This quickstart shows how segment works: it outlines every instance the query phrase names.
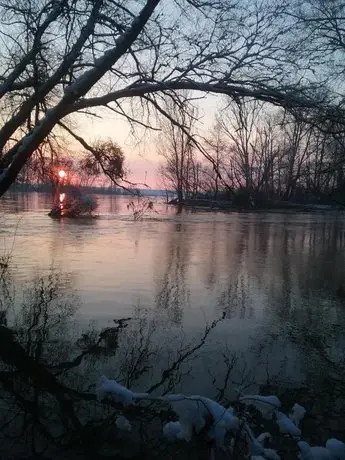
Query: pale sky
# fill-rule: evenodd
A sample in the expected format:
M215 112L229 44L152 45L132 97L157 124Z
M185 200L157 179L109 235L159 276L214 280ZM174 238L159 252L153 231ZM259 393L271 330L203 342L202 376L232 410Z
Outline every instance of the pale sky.
M158 166L162 162L162 158L158 155L157 150L158 133L153 131L148 130L138 129L135 136L131 133L131 128L129 123L124 118L117 115L109 110L105 111L101 110L103 118L89 117L78 117L78 130L83 137L88 141L104 138L110 138L118 143L123 150L125 155L125 167L130 170L129 180L138 183L145 183L152 188L162 188L162 184L161 179L157 173ZM199 114L201 120L198 125L199 134L206 135L207 129L211 127L214 122L214 116L221 102L221 97L213 96L209 96L198 103L200 107Z

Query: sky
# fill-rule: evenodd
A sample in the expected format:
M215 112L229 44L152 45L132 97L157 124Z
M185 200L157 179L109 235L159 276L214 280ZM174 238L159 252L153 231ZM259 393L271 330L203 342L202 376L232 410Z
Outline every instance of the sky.
M119 144L125 155L125 166L130 172L127 179L136 183L146 183L150 188L163 189L162 181L158 173L158 167L164 160L158 155L157 151L158 133L153 131L138 129L135 136L132 134L130 124L123 118L110 111L101 111L102 118L96 117L88 117L82 116L77 119L78 127L78 132L89 142L94 140L110 138ZM200 107L199 112L200 119L198 130L200 135L206 135L208 129L212 126L217 109L221 101L220 97L210 95L198 103Z

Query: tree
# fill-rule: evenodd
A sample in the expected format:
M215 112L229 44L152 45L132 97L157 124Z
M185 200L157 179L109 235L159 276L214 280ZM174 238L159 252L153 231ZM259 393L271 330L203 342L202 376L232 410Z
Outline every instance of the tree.
M215 199L217 199L220 188L225 186L226 189L232 189L234 184L230 185L224 181L225 171L225 161L228 154L228 147L225 141L221 124L218 119L205 140L205 149L208 153L208 157L212 159L203 168L203 185L206 192L212 191Z
M281 134L278 129L277 122L273 119L279 114L278 110L272 111L264 104L256 100L248 101L239 98L235 103L228 103L225 109L221 110L218 115L218 122L227 146L225 155L223 159L223 167L227 172L228 179L234 189L242 189L248 196L261 194L272 195L276 186L275 182L277 169L279 169L279 165Z
M58 174L61 169L66 170L68 183L78 186L92 186L96 180L101 180L105 178L116 184L120 180L125 180L126 172L124 165L125 157L121 147L115 142L110 139L106 140L97 140L91 146L84 141L85 147L84 151L72 151L68 152L67 147L63 152L59 147L53 148L50 142L42 144L25 166L18 177L16 181L32 184L41 183L51 185L54 193L57 185L60 181Z
M79 177L80 185L89 186L93 184L97 178L104 176L116 184L119 179L121 180L125 178L126 172L124 168L124 154L121 148L114 142L110 140L103 141L99 140L92 145L84 143L86 147L84 154L80 159L77 166L77 173Z
M0 146L0 195L5 193L28 161L50 135L54 135L58 127L86 112L92 115L91 108L103 107L124 116L131 124L143 127L152 127L152 116L158 113L170 119L162 103L167 98L174 99L180 90L190 90L255 98L288 108L303 107L310 109L309 119L339 119L339 108L332 105L332 97L325 98L323 93L317 93L318 80L298 80L298 66L292 66L294 48L288 45L294 28L286 19L285 2L267 2L264 6L248 0L240 3L233 0L218 2L205 2L198 0L149 0L128 4L124 1L104 0L40 0L36 1L11 0L1 5L1 37L4 45L1 57L0 95L1 113ZM142 109L146 117L137 118L138 106Z
M310 1L303 2L297 1L291 3L289 13L295 22L299 39L302 43L300 51L304 60L312 60L328 68L332 75L332 82L334 86L343 78L344 64L341 58L345 50L345 41L344 37L345 25L345 4L340 0L320 0Z
M294 114L281 108L273 109L266 104L258 101L239 98L234 102L230 101L217 115L217 124L205 142L208 157L211 167L206 164L203 169L203 190L214 190L214 181L220 178L221 190L235 192L242 204L254 202L258 205L267 205L272 199L285 200L330 200L332 196L343 194L344 182L344 133L336 131L336 127L330 129L329 122L324 125L314 126L307 121L307 114L303 111L294 110Z
M282 194L283 199L288 199L294 194L297 185L304 171L304 168L307 163L307 161L312 152L311 145L310 145L313 133L311 128L301 119L297 120L285 116L282 124L283 134L282 147L283 151L280 180L280 185L283 187Z
M239 100L229 106L228 110L224 111L220 120L221 125L231 144L233 171L234 175L234 179L237 183L237 186L241 186L250 191L254 190L254 172L256 167L255 162L255 148L253 144L255 142L256 130L258 126L258 120L262 111L262 105L255 101L252 103L246 103L242 100Z
M161 174L172 189L176 192L179 203L187 196L192 194L195 190L195 182L197 173L194 158L194 146L192 142L193 134L192 130L195 123L195 117L193 111L190 114L187 107L183 102L179 108L173 104L169 104L166 108L166 112L178 123L174 124L171 120L162 119L162 134L160 135L159 154L164 158L164 162L159 169Z

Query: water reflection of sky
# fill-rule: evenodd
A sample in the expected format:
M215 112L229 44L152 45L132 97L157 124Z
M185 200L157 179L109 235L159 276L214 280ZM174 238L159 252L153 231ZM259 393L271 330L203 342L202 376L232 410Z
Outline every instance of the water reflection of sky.
M183 324L190 333L196 333L204 327L205 323L225 313L227 320L220 325L213 337L214 343L228 344L234 352L245 353L249 350L265 358L277 372L282 361L286 375L301 375L310 364L307 358L314 352L314 365L320 357L314 347L323 346L338 360L343 340L340 333L345 322L345 306L336 297L335 292L339 284L344 283L344 217L334 214L228 214L203 212L175 215L174 208L167 209L163 203L156 203L157 214L146 215L142 222L134 222L128 213L126 197L106 196L100 197L99 219L90 220L53 220L46 215L50 205L50 196L31 194L1 201L1 234L6 250L10 249L14 237L13 256L18 281L28 278L38 269L45 270L52 266L73 276L82 302L80 313L83 317L108 319L130 316L137 305L162 313L174 324Z

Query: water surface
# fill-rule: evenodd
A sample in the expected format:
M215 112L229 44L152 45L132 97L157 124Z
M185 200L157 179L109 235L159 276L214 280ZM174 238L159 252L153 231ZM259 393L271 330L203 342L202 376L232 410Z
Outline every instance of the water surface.
M277 377L286 384L301 385L306 382L316 384L338 370L337 363L343 361L345 313L345 303L335 295L337 288L345 283L344 271L345 249L345 216L340 213L310 214L185 212L177 214L175 208L168 208L161 199L155 199L155 213L146 214L142 221L135 221L126 206L131 198L120 196L99 196L99 217L95 219L52 219L47 216L51 203L50 195L31 193L5 197L0 202L1 227L0 236L4 252L12 252L17 288L36 273L48 271L52 267L68 275L73 282L81 301L79 312L80 322L95 319L102 323L129 316L139 307L167 320L174 327L183 327L187 338L198 336L209 322L224 315L224 319L212 333L212 353L204 355L202 363L194 366L190 374L195 390L208 392L205 375L217 374L218 361L226 350L236 353L258 380ZM163 348L165 338L160 336Z

